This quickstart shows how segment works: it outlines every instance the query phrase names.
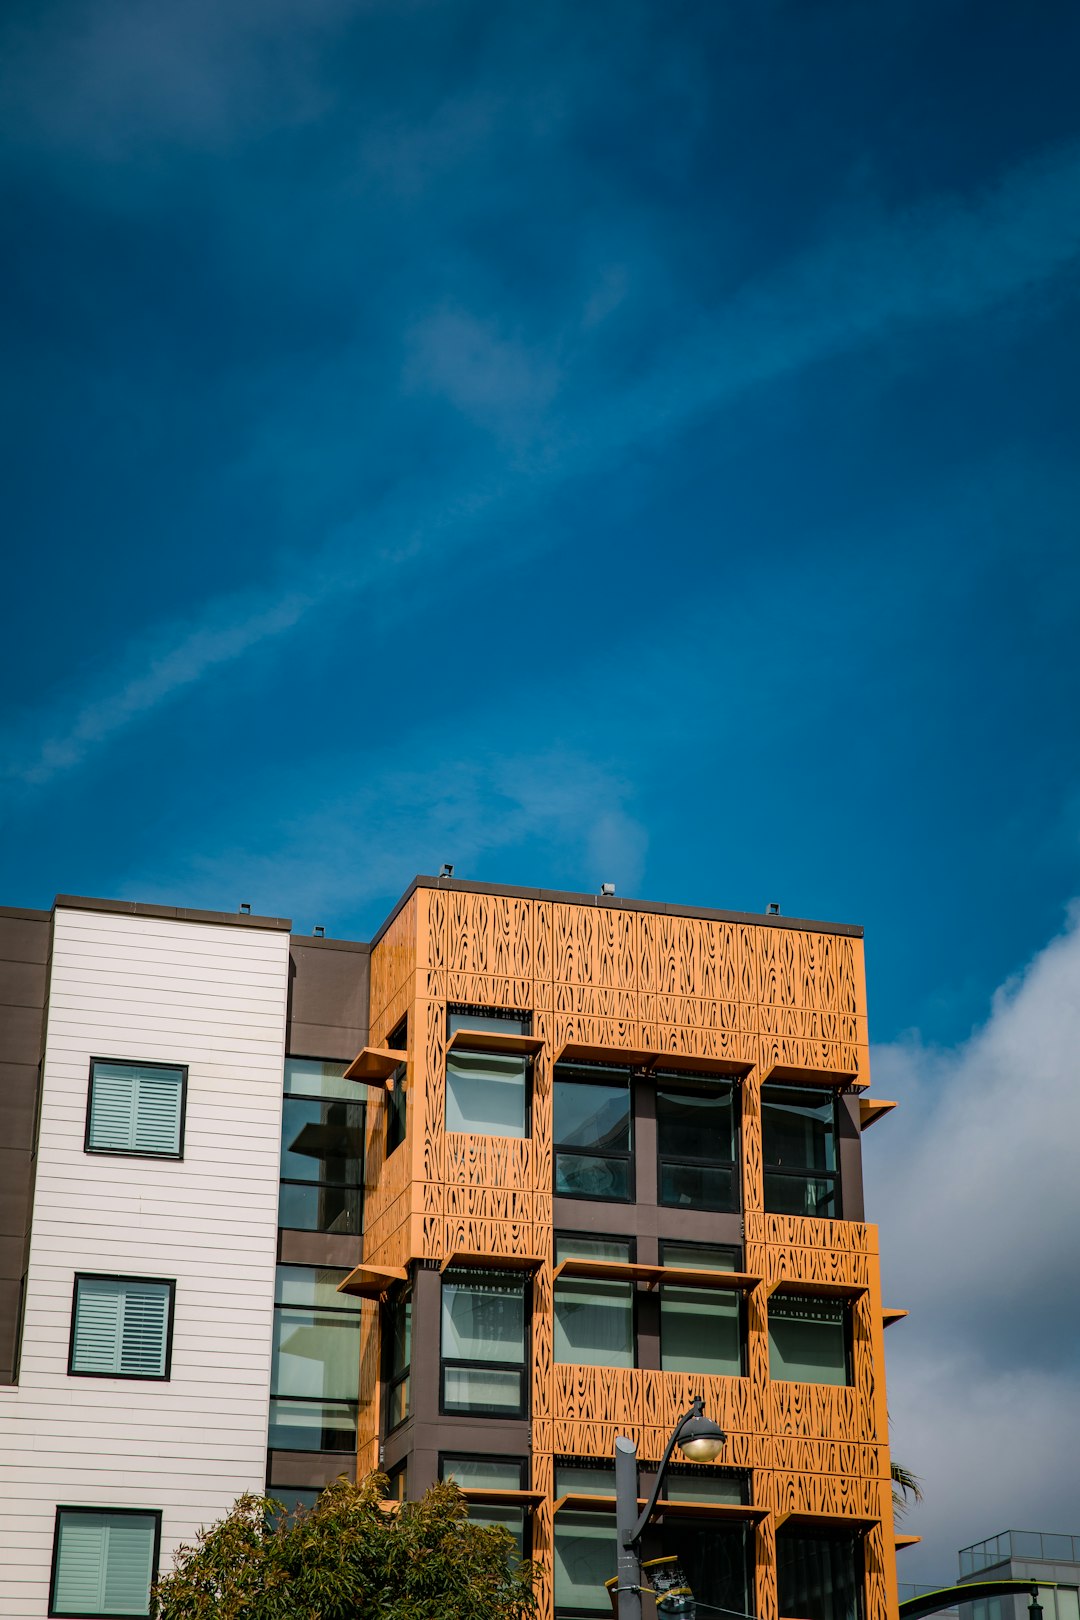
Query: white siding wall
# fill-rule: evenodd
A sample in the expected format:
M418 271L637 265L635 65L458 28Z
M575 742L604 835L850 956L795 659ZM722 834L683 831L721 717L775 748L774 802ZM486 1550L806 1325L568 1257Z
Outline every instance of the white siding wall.
M56 914L35 1198L20 1383L0 1390L0 1453L10 1465L0 1469L0 1616L29 1620L45 1615L56 1504L162 1509L162 1572L176 1547L222 1514L240 1492L263 1489L268 1415L281 1107L289 938L284 932L67 909ZM73 1281L78 1270L176 1279L175 1329L169 1382L66 1376ZM88 1154L83 1149L91 1056L185 1064L189 1069L184 1162Z

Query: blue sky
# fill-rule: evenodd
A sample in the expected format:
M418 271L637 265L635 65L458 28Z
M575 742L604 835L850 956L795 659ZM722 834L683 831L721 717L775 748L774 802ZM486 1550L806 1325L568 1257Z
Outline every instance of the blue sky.
M33 906L70 891L272 912L343 935L368 935L415 870L590 890L611 879L625 895L864 922L875 1034L954 1043L987 1014L993 990L1055 934L1077 885L1078 511L1080 132L1072 75L1080 28L1075 6L933 3L505 5L415 0L205 0L164 8L36 2L5 7L5 245L7 629L2 642L2 899Z

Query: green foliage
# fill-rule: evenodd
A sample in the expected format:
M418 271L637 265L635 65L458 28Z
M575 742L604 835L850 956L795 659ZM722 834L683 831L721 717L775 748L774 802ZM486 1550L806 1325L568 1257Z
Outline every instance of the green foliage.
M387 1487L385 1476L373 1474L356 1486L343 1478L326 1488L312 1509L285 1516L281 1503L257 1496L242 1496L224 1520L200 1534L197 1546L180 1548L174 1570L155 1587L157 1620L531 1620L536 1606L533 1585L535 1565L514 1563L515 1549L508 1531L470 1524L464 1497L451 1481L434 1485L421 1500L388 1512L381 1504Z
M891 1474L893 1485L892 1497L895 1517L901 1517L907 1511L909 1494L916 1504L924 1499L920 1479L901 1464L893 1461L891 1465Z

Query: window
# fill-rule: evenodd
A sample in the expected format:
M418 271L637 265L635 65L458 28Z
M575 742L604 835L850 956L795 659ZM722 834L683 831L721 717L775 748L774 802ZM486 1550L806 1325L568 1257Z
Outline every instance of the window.
M182 1159L187 1067L93 1059L91 1063L84 1151L95 1153L123 1154Z
M527 1055L493 1050L454 1048L446 1054L446 1131L520 1138L528 1135L528 1083L531 1061ZM503 1013L495 1009L451 1008L448 1013L448 1036L461 1029L525 1035L531 1034L531 1014Z
M68 1373L72 1375L157 1379L169 1378L175 1283L171 1281L86 1275L75 1276Z
M764 1169L764 1202L766 1211L789 1215L840 1218L837 1160L836 1095L817 1089L798 1089L785 1086L763 1086L761 1093Z
M481 1271L453 1270L444 1273L442 1288L442 1408L444 1412L524 1416L526 1344L525 1319L525 1280L516 1274Z
M633 1283L625 1281L565 1276L558 1278L554 1288L554 1358L557 1363L630 1368L634 1366L634 1310ZM629 1240L558 1234L555 1243L555 1266L570 1257L628 1262L633 1257Z
M593 1613L611 1615L611 1603L604 1583L616 1573L617 1553L615 1516L613 1511L569 1510L564 1508L553 1519L553 1567L555 1611L557 1616L579 1616ZM591 1468L584 1464L569 1463L555 1468L555 1496L574 1495L615 1496L614 1469Z
M663 1526L663 1553L676 1556L702 1612L718 1609L746 1614L753 1611L750 1548L751 1534L745 1525L724 1525L679 1518L678 1513L666 1512ZM805 1610L780 1610L784 1614L806 1614Z
M389 1432L403 1422L409 1413L411 1349L411 1328L412 1306L411 1294L406 1291L399 1294L385 1307L383 1347L384 1357L384 1378L386 1385L386 1414L385 1431Z
M632 1195L630 1075L626 1070L559 1065L554 1070L553 1107L555 1160L554 1191L559 1195L613 1201L629 1201Z
M798 1615L807 1620L863 1620L863 1576L861 1539L849 1534L802 1533L781 1527L776 1534L776 1557L779 1612L783 1615Z
M57 1509L49 1606L50 1616L113 1617L134 1620L150 1614L150 1585L156 1576L160 1541L161 1517L160 1512L61 1506Z
M738 1208L734 1113L734 1089L730 1081L712 1082L687 1076L669 1084L665 1074L656 1095L659 1203L669 1206L729 1211Z
M735 1291L664 1284L660 1292L661 1368L665 1371L741 1376L745 1373L744 1348L744 1308L742 1296ZM665 1242L662 1246L663 1264L704 1270L735 1271L739 1258L735 1249Z
M316 1060L288 1058L285 1065L280 1172L279 1225L283 1228L354 1235L361 1231L365 1107L354 1083L343 1079L344 1065L323 1063Z
M271 1385L269 1449L344 1452L355 1451L360 1351L360 1301L336 1292L338 1283L348 1274L345 1270L286 1265L277 1267Z
M685 1464L670 1464L662 1488L662 1495L666 1500L711 1504L742 1505L749 1501L749 1481L746 1473L723 1468L694 1466Z
M386 1091L386 1144L385 1153L387 1158L405 1141L407 1124L407 1065L404 1059L392 1075L392 1087ZM407 1046L407 1016L396 1027L388 1038L387 1044L390 1050L406 1052Z
M524 1458L503 1458L448 1456L440 1456L440 1478L445 1480L452 1477L461 1489L477 1488L505 1491L517 1491L526 1488L527 1463ZM513 1537L518 1560L525 1556L525 1510L523 1504L498 1504L469 1502L469 1520L483 1527L504 1527Z
M843 1301L778 1294L773 1294L767 1304L770 1357L770 1377L779 1380L840 1385L851 1384L850 1309Z

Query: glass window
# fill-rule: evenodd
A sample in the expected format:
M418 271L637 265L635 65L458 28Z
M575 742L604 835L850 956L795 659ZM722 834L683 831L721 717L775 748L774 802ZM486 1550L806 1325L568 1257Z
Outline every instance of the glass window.
M806 1620L862 1620L863 1606L862 1550L860 1541L855 1536L792 1533L781 1528L776 1535L776 1557L779 1609L780 1615L799 1616Z
M411 1331L412 1302L410 1293L406 1292L399 1295L386 1306L384 1316L384 1341L386 1396L385 1431L390 1432L408 1416L410 1404Z
M58 1616L148 1616L150 1612L150 1585L156 1574L160 1526L160 1513L61 1507L57 1512L49 1613Z
M660 1309L661 1368L665 1371L740 1377L744 1373L742 1317L742 1296L730 1290L699 1289L665 1285L661 1288Z
M503 1034L532 1034L532 1021L530 1013L478 1007L455 1006L448 1009L448 1035L453 1035L458 1029L487 1030Z
M139 1378L166 1379L169 1375L170 1333L174 1283L147 1279L76 1276L69 1369L70 1374Z
M407 1125L407 1100L408 1094L407 1065L404 1061L395 1071L392 1077L392 1087L385 1092L386 1132L386 1145L385 1152L387 1158L405 1141ZM407 1017L402 1019L388 1038L387 1045L391 1051L407 1051Z
M187 1069L153 1064L94 1060L91 1064L90 1087L85 1145L86 1151L170 1158L182 1158L184 1109Z
M837 1150L836 1097L831 1091L765 1085L761 1092L765 1210L789 1215L839 1218L840 1212Z
M275 1298L269 1441L270 1449L341 1451L355 1450L360 1350L360 1300L336 1293L336 1286L347 1274L346 1270L292 1266L278 1266Z
M298 1508L312 1509L321 1494L321 1488L298 1487L285 1484L277 1484L271 1480L267 1487L267 1495L282 1503L287 1514L294 1514ZM280 1522L281 1516L276 1514L274 1523Z
M677 1557L700 1608L707 1616L711 1608L745 1614L753 1612L750 1537L746 1526L709 1524L689 1519L680 1520L677 1514L669 1513L664 1517L663 1548L665 1554ZM782 1615L803 1614L807 1611L781 1609Z
M280 1168L279 1224L282 1228L356 1235L361 1231L365 1109L360 1090L342 1078L345 1065L291 1058L286 1060ZM312 1094L301 1092L304 1085L312 1087ZM353 1088L343 1095L339 1088Z
M767 1304L770 1356L770 1377L779 1380L844 1385L850 1383L850 1312L845 1302L773 1293Z
M525 1280L516 1274L459 1270L445 1273L442 1286L442 1402L445 1413L466 1412L519 1415L524 1413L524 1372L526 1356L525 1311Z
M594 1465L585 1461L558 1464L555 1469L555 1499L568 1495L614 1496L616 1491L614 1467Z
M554 1599L556 1615L612 1614L610 1600L604 1583L616 1573L617 1550L615 1514L589 1510L576 1512L564 1510L554 1516L553 1553Z
M527 1084L529 1061L524 1055L456 1049L447 1054L446 1109L446 1131L519 1138L527 1136Z
M632 1283L613 1280L566 1276L558 1278L554 1288L554 1361L580 1365L634 1367L634 1304ZM595 1258L626 1262L632 1258L629 1240L591 1238L561 1234L555 1240L555 1265L569 1258Z
M719 1468L692 1468L685 1465L670 1465L662 1489L662 1495L668 1500L719 1504L740 1505L748 1502L748 1480L745 1474Z
M734 1087L727 1081L674 1085L664 1075L662 1088L656 1092L657 1134L659 1164L659 1201L668 1206L722 1210L738 1208L734 1116Z
M525 1487L526 1462L521 1458L505 1459L443 1456L440 1460L440 1479L452 1478L462 1488L516 1491ZM469 1520L482 1527L504 1527L513 1537L518 1560L525 1556L525 1512L523 1504L469 1502Z
M631 1108L629 1071L602 1068L592 1069L563 1065L555 1067L553 1086L553 1115L555 1158L554 1190L559 1195L614 1201L629 1201L632 1194L631 1169Z

